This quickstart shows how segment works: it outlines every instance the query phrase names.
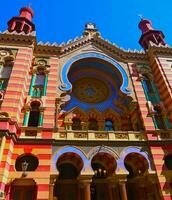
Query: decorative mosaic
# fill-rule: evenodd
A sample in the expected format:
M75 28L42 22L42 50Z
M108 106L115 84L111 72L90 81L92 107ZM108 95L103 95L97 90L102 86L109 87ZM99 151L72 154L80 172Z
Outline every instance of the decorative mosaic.
M103 81L96 79L93 77L87 77L78 80L73 83L73 93L75 97L79 100L83 102L90 103L98 103L103 102L109 97L110 91L108 87Z

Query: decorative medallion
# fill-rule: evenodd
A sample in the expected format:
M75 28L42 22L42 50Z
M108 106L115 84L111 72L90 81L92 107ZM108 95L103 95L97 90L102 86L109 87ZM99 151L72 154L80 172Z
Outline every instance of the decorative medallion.
M110 94L110 90L108 86L102 81L93 77L85 77L87 78L82 78L78 80L73 83L73 93L74 95L79 101L87 103L99 103L103 102L107 100Z

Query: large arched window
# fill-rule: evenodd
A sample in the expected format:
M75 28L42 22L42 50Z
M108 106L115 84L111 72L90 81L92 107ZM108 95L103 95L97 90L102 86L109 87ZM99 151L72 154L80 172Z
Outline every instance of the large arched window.
M105 122L105 130L108 131L113 131L114 129L114 125L112 120L108 119L106 119Z
M45 81L45 74L43 70L42 69L38 69L38 71L35 77L35 79L33 87L33 91L32 96L36 97L40 97L43 96L44 87Z
M33 72L32 77L31 83L30 86L29 95L35 97L39 97L46 96L46 91L48 79L48 72L47 65L43 62L45 61L39 61L42 63L42 62L45 64L43 64L38 63L38 66L36 66Z
M40 111L40 103L38 102L33 102L31 105L31 109L29 119L28 126L31 127L37 127L39 125Z
M91 118L90 120L89 118L88 125L88 129L91 130L98 130L98 124L96 119Z
M72 126L72 130L82 130L81 121L79 118L73 118L72 121L73 121Z

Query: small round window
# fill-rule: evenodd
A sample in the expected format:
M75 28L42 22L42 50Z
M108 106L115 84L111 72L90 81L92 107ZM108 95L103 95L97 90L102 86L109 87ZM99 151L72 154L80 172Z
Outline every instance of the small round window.
M16 171L23 171L23 163L27 163L27 169L26 167L25 171L35 171L37 168L39 164L38 158L32 155L22 155L24 156L19 156L16 161L15 166Z

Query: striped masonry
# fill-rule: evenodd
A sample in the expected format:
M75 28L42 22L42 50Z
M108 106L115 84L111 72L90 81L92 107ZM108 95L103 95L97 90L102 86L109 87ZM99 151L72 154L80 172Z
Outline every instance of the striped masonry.
M146 130L155 130L154 124L152 118L150 117L148 117L148 110L147 105L146 107L147 102L144 91L142 85L141 81L137 79L139 78L135 68L136 68L136 65L131 63L127 66L129 66L129 69L133 85L133 86L136 96L138 103L139 108L141 116L145 129Z
M8 112L11 117L12 120L19 122L20 120L20 114L24 104L24 100L25 96L26 86L28 75L29 69L31 65L32 59L32 49L30 48L22 48L24 49L19 49L14 63L13 68L8 85L4 99L1 107L1 111Z
M172 175L171 171L168 170L165 165L164 160L165 155L169 153L172 153L172 146L165 145L163 146L152 146L150 147L151 151L155 166L157 173L158 178L160 187L162 192L163 198L164 200L168 200L172 198L171 193L172 195L172 191L171 184L172 180L171 179Z
M46 100L46 108L44 112L44 116L43 125L44 128L54 128L55 124L54 125L55 119L55 102L57 95L57 90L58 84L57 83L58 75L58 59L54 57L53 56L50 60L50 71L48 75L47 93ZM47 135L43 134L42 137L46 136ZM51 137L49 138L52 138L52 134ZM50 133L49 134L50 136Z
M5 185L8 184L9 171L10 169L11 161L13 150L14 143L13 143L12 139L5 139L3 153L2 159L0 163L0 192L4 192L5 188Z
M159 91L160 96L169 114L169 119L172 124L172 85L171 87L172 79L172 70L170 69L169 68L166 63L162 62L161 64L161 59L156 58L152 61L151 65L153 70L155 82Z
M40 145L26 144L20 145L16 144L14 147L14 150L11 159L11 164L9 170L10 170L9 179L7 180L13 180L16 178L20 178L22 172L17 172L15 169L15 163L17 158L22 155L27 154L31 154L37 157L39 161L39 165L35 172L28 172L27 178L31 178L32 179L36 182L38 190L37 196L37 200L48 200L49 198L49 188L50 178L51 160L52 150L51 145Z

